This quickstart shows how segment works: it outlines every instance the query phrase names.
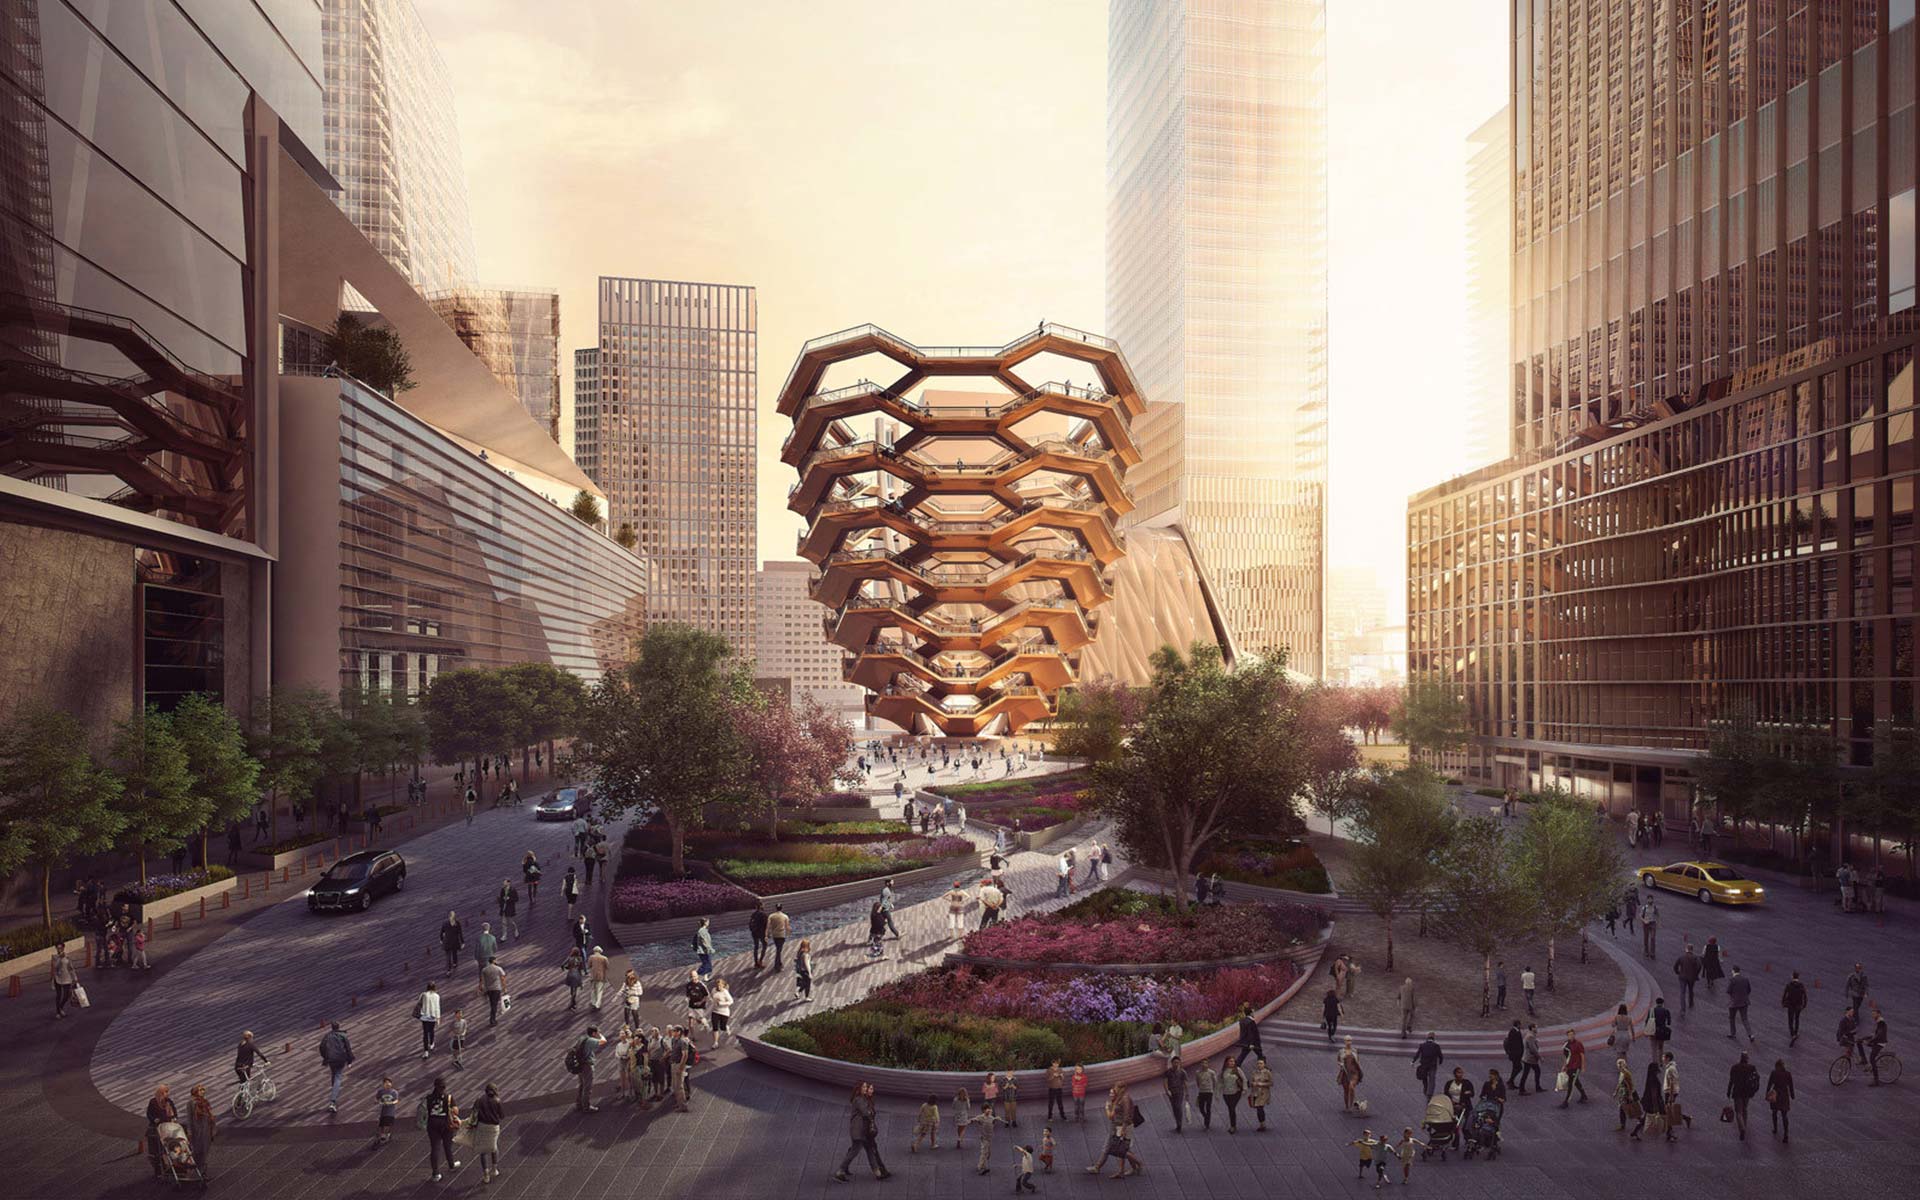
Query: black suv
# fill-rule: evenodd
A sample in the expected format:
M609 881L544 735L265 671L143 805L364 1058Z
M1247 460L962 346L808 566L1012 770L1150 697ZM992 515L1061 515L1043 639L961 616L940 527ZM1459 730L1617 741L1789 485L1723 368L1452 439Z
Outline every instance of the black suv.
M406 862L396 851L370 850L343 857L329 867L307 893L308 908L316 912L326 909L351 909L363 911L369 908L376 896L401 890L406 880Z

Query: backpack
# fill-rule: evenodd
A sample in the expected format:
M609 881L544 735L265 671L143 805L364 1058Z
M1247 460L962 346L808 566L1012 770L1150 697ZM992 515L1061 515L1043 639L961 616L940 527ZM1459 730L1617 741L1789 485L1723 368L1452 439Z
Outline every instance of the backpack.
M579 1047L576 1045L568 1050L564 1057L563 1064L568 1074L577 1075L581 1073L584 1065Z

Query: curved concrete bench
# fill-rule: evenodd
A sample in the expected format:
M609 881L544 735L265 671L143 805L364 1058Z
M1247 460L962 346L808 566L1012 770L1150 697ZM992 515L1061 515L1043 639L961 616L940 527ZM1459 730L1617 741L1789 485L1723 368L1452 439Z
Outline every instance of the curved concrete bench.
M768 1044L758 1038L741 1035L738 1043L749 1058L811 1080L850 1089L857 1082L871 1082L877 1091L889 1095L923 1097L931 1093L945 1101L963 1086L974 1090L985 1071L925 1071L877 1067L817 1056ZM1161 1077L1166 1062L1159 1054L1148 1053L1086 1066L1090 1098L1117 1083L1133 1084ZM1238 1044L1238 1024L1231 1022L1216 1031L1183 1044L1182 1061L1191 1062L1223 1054ZM1311 963L1302 963L1302 973L1286 990L1253 1013L1256 1021L1263 1020L1287 1004L1312 977L1329 938L1308 948L1316 952ZM1013 1071L1018 1086L1029 1096L1045 1096L1045 1070Z

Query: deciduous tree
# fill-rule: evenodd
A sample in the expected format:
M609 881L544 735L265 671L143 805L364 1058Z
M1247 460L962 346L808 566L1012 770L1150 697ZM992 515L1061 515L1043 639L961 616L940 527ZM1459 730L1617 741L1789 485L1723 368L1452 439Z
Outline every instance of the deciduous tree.
M52 929L50 882L53 869L71 858L105 852L114 846L124 824L115 802L122 784L86 751L84 730L73 716L38 704L21 708L5 727L0 727L0 878L30 867L38 871L44 928Z
M1120 841L1142 859L1166 862L1175 877L1174 901L1183 911L1188 903L1193 862L1214 842L1250 835L1272 836L1302 828L1293 803L1309 771L1298 690L1287 677L1284 650L1244 661L1233 671L1224 667L1218 646L1197 642L1186 655L1166 646L1153 655L1154 674L1141 719L1118 755L1093 766L1093 791L1098 808L1114 819Z
M437 675L423 699L430 753L441 764L471 763L471 784L478 796L481 791L481 760L512 748L516 734L525 727L524 698L500 670L462 668Z
M1514 854L1506 838L1502 822L1488 815L1466 817L1456 824L1441 859L1435 891L1440 902L1439 924L1441 936L1474 952L1483 960L1482 1017L1492 1012L1492 957L1502 945L1532 932L1531 902L1517 875Z
M237 718L216 700L202 693L187 694L170 715L171 730L185 753L194 796L208 807L201 825L201 867L209 867L208 835L211 828L244 819L257 801L261 764L248 752L247 739Z
M1059 717L1053 748L1059 756L1083 759L1091 763L1110 762L1119 757L1129 736L1141 719L1144 709L1144 698L1141 690L1125 685L1108 675L1084 683L1061 696Z
M195 794L185 748L173 734L170 717L152 706L116 724L110 757L122 785L116 805L122 821L122 836L136 854L140 881L146 883L148 852L168 854L182 847L190 836L206 827L212 812L211 802Z
M1396 915L1426 901L1441 872L1458 818L1448 803L1442 778L1424 766L1414 765L1400 770L1376 772L1358 786L1352 819L1351 889L1386 925L1386 967L1393 967L1393 920Z
M1600 815L1591 807L1562 790L1540 793L1514 837L1516 876L1536 917L1536 929L1548 938L1547 991L1554 989L1557 938L1584 932L1589 923L1604 916L1619 895L1626 871L1617 840Z
M1415 753L1455 750L1465 745L1468 734L1468 715L1466 707L1457 690L1444 684L1429 681L1410 685L1400 710L1393 722L1394 733Z
M524 663L505 668L503 674L523 699L513 710L518 722L513 737L521 752L523 782L526 777L529 747L544 741L551 757L554 740L572 737L578 729L586 701L586 686L578 676L551 663Z
M1337 821L1349 815L1359 766L1358 751L1346 732L1353 704L1347 690L1319 686L1305 692L1301 709L1301 728L1307 771L1302 792L1311 811L1327 819L1331 837Z
M744 743L746 758L744 777L746 802L751 811L765 812L774 838L778 836L777 810L783 801L796 807L811 808L821 793L831 789L846 763L852 747L852 732L844 721L823 709L812 696L805 696L797 709L785 701L757 694L734 701L730 709L735 728Z
M277 844L278 800L283 797L301 801L309 799L323 772L324 734L331 702L317 689L276 687L254 705L248 738L248 750L260 765L259 785L268 792L269 844Z

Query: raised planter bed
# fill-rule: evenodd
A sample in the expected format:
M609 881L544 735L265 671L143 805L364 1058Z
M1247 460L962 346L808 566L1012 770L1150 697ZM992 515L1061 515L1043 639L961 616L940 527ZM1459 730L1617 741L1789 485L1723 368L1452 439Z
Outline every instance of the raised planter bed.
M1337 889L1326 893L1312 893L1266 887L1222 879L1225 899L1231 901L1276 902L1284 901L1330 906L1341 898ZM1172 872L1153 868L1134 866L1133 877L1140 881L1155 884L1170 891L1175 885L1175 878Z
M210 900L238 886L239 880L237 875L143 904L143 915L148 920L169 916L175 912L197 907L203 899Z
M55 947L48 947L0 961L0 981L19 976L25 985L50 980ZM76 967L80 966L86 942L85 936L81 935L63 942L68 954L74 961Z
M297 872L305 867L319 867L342 856L338 839L328 838L300 847L272 854L250 850L243 851L241 857L242 865L258 870L278 871L290 868Z
M923 1071L872 1066L822 1057L768 1044L754 1036L740 1035L739 1044L748 1057L805 1078L847 1089L859 1082L870 1082L879 1093L920 1098L929 1094L950 1098L959 1087L975 1088L982 1073L975 1071ZM1117 1083L1133 1084L1160 1077L1166 1061L1156 1054L1149 1053L1087 1065L1089 1095L1099 1094ZM1218 1030L1184 1044L1182 1058L1189 1061L1220 1055L1238 1043L1237 1025L1231 1021ZM1263 1020L1281 1008L1314 978L1319 957L1316 953L1312 962L1302 962L1302 973L1280 995L1254 1011L1255 1020ZM1018 1084L1029 1096L1045 1094L1045 1070L1020 1070L1013 1073ZM1327 944L1324 940L1312 948L1323 952Z
M963 952L949 952L943 960L945 965L968 965L1026 971L1048 971L1129 975L1193 973L1223 967L1253 966L1285 959L1301 963L1316 961L1323 955L1331 936L1332 924L1315 942L1218 960L1132 964L1095 964L1000 958L967 955Z

